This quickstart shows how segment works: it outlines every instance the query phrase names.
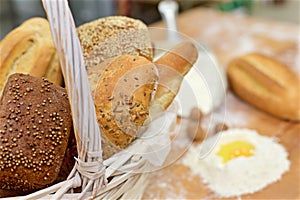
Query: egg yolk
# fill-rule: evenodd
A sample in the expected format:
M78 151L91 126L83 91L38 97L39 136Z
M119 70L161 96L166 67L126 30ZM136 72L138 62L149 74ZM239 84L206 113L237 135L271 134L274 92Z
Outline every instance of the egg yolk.
M248 157L252 156L255 148L251 143L244 141L236 141L221 145L220 149L216 154L216 155L221 157L224 164L231 160L242 156Z

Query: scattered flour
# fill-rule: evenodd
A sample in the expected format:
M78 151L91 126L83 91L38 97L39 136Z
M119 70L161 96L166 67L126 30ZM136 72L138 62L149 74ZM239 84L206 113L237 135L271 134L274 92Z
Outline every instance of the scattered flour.
M191 147L183 160L183 164L191 168L192 173L201 177L204 183L220 197L236 197L245 194L250 194L259 191L268 185L281 179L282 174L289 170L290 164L289 160L287 159L288 155L284 148L272 138L259 135L256 131L245 129L229 129L207 140L200 145ZM253 155L249 157L245 157L243 156L235 158L225 163L223 163L221 158L215 154L219 151L221 145L240 140L251 143L255 147ZM198 156L204 151L210 152L201 158Z

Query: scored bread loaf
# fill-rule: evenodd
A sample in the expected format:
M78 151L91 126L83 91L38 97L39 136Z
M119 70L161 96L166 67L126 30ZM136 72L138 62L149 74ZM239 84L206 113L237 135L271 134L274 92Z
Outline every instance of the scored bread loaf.
M58 53L54 53L56 54L52 57L50 64L49 64L44 76L47 80L53 83L61 86L64 85L64 82L59 60Z
M126 55L115 57L113 60L102 72L96 88L94 92L94 100L96 111L97 119L101 128L103 144L104 160L116 152L125 148L138 136L140 128L142 127L144 122L149 117L149 107L158 77L156 69L154 64L145 58L140 56Z
M101 73L95 73L99 70L95 70L100 63L107 59L116 57L117 56L127 54L131 55L142 56L152 61L153 57L153 53L151 41L148 29L146 25L139 20L126 17L122 16L109 16L111 17L102 18L89 22L78 27L77 30L78 35L82 48L87 71L90 82L97 82L97 81Z
M283 119L293 120L300 121L300 81L296 74L289 69L289 67L271 57L257 53L250 53L235 59L229 63L227 71L232 90L242 99L250 104L263 111Z
M48 21L43 18L31 18L9 33L0 43L0 95L2 90L9 75L15 73L22 73L29 74L36 77L44 77L48 78L48 80L57 84L62 84L62 76L60 67L58 59L56 53L56 49L53 42Z
M3 189L7 195L11 191L22 193L31 192L40 188L46 187L55 181L59 173L66 149L72 125L72 119L71 112L66 90L59 86L55 85L44 79L22 74L14 74L9 77L1 98L0 103L0 166L0 194L3 195Z

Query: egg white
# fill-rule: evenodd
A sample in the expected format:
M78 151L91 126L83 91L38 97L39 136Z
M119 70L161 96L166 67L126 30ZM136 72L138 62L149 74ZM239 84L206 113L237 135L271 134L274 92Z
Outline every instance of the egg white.
M201 145L191 147L187 153L183 160L183 164L191 168L192 173L199 175L211 190L221 197L233 197L256 192L262 189L268 185L280 179L283 173L289 170L290 164L287 153L283 146L282 146L276 142L275 138L268 137L259 135L256 131L247 129L229 129L218 134L202 143ZM245 141L252 144L255 148L253 155L249 157L242 156L223 163L221 157L216 155L223 143L224 145L235 141ZM209 152L205 157L201 158L201 152Z

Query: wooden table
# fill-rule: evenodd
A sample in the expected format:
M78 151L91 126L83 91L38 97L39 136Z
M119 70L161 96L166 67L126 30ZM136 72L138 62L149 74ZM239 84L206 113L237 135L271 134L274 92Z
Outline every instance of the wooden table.
M222 67L226 68L227 63L234 57L250 52L259 52L273 56L289 65L294 72L298 74L300 70L299 57L300 32L298 26L292 24L275 22L252 18L247 16L220 13L215 11L201 8L196 8L180 15L178 19L178 25L180 32L200 42L207 42L212 49ZM254 129L263 135L274 136L278 138L280 143L285 147L288 152L291 163L290 171L284 174L281 180L252 195L244 195L241 199L300 199L300 123L293 123L280 120L257 109L242 101L229 91L227 91L226 102L221 106L226 109L225 123L230 127L242 127ZM181 163L185 150L180 143L184 143L187 139L183 130L176 130L178 136L176 141L172 144L172 149L169 159L175 161L162 169L155 172L150 175L150 182L143 199L217 199L210 190L206 188L199 177L191 175L190 169ZM153 27L165 27L161 22L151 25Z

